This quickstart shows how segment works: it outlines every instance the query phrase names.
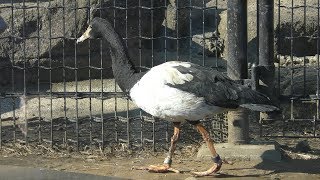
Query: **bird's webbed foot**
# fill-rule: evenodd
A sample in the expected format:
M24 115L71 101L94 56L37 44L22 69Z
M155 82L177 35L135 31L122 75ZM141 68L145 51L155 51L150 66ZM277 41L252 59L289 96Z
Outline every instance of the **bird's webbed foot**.
M221 168L223 163L223 161L218 154L216 157L212 157L212 161L214 162L214 165L209 169L205 171L201 172L194 172L190 173L192 174L199 177L203 176L207 176L213 174L213 173L217 173Z
M146 167L134 167L131 169L142 170L146 170L150 172L159 173L167 173L169 172L180 173L180 171L173 168L171 168L171 163L172 163L171 159L166 158L164 164L162 165L150 165Z

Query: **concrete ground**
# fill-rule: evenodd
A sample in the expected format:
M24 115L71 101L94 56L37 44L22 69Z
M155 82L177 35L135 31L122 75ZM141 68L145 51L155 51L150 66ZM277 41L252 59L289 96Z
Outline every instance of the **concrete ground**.
M286 179L290 180L295 179L299 180L304 179L320 179L319 160L287 160L279 162L262 161L237 161L232 165L224 164L220 172L216 174L206 177L194 177L189 173L192 171L203 171L213 165L211 161L201 160L195 160L193 155L188 155L184 150L181 155L177 154L174 158L172 167L181 171L181 173L152 173L141 170L132 170L132 166L147 166L151 164L161 164L166 154L162 152L156 153L150 153L144 152L139 155L129 155L124 152L120 155L112 156L78 155L76 156L70 155L50 156L32 155L16 157L0 157L0 179L41 179L90 179L94 180L107 179L129 179L146 180L150 179L159 180L168 179L187 180L205 180L215 178L220 178L233 180L238 179L269 179L273 180L280 179Z
M280 147L274 143L266 142L263 142L259 143L254 143L248 144L236 145L225 143L220 143L215 145L215 147L220 156L224 157L226 159L246 160L257 161L270 160L268 161L280 162L281 158ZM212 156L206 144L203 144L199 149L197 154L197 158L200 159L211 160Z
M73 180L121 180L125 178L110 177L106 176L100 176L96 175L79 173L50 170L38 168L24 167L12 166L0 165L0 176L2 180L34 180L39 179L54 180L58 179Z

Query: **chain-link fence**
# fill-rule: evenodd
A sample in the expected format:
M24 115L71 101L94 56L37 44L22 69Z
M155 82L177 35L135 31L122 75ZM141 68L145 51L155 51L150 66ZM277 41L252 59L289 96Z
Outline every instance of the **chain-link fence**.
M121 92L112 78L111 63L108 46L103 40L92 40L78 45L75 40L83 33L92 17L100 17L107 18L113 23L115 28L124 38L129 50L129 54L141 71L170 60L183 60L214 67L219 67L219 59L223 50L223 41L219 37L217 33L220 8L217 1L191 1L141 0L137 1L117 0L82 0L12 1L0 2L1 15L7 26L6 30L1 34L0 63L0 112L0 146L10 143L22 143L26 144L37 143L44 144L54 147L70 146L80 150L90 147L106 147L113 143L121 143L129 147L144 147L148 145L153 148L166 145L171 135L171 124L164 121L158 121L140 110L128 99L127 95ZM217 116L217 121L208 122L210 130L216 141L224 141L226 137L226 125L224 116ZM192 133L196 133L191 126L186 124L184 142L195 142Z
M295 1L291 1L275 1L275 9L274 16L276 55L276 88L283 111L280 121L274 122L270 124L267 120L261 122L261 133L263 136L286 137L320 137L319 118L319 41L319 1L305 1L307 0Z
M77 45L76 40L86 28L92 17L101 17L109 19L124 39L128 48L130 56L142 72L152 67L167 61L174 60L188 61L226 71L227 11L227 1L213 0L172 0L139 0L135 1L121 0L24 0L16 1L5 0L0 3L0 87L0 146L12 143L35 144L44 144L53 147L71 147L81 150L91 147L107 147L114 143L120 143L129 147L147 147L156 148L167 145L171 135L172 124L156 119L139 110L117 86L113 79L108 44L102 40L91 40ZM260 129L257 135L276 137L319 137L319 4L318 0L278 1L274 3L275 65L275 81L276 93L283 112L279 119L262 119L259 124L252 122L253 129ZM258 0L248 1L248 62L253 63L258 62L258 39ZM216 142L224 142L227 136L227 124L225 115L219 115L213 120L204 120ZM193 143L201 139L190 125L184 124L182 139L185 143Z

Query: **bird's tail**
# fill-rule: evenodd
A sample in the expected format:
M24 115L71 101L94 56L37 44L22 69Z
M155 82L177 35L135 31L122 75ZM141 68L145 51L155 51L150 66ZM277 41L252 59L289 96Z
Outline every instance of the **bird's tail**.
M240 107L241 107L255 111L265 112L278 111L279 111L279 108L272 104L272 101L265 95L259 92L246 87L247 88L242 89L241 93L240 94L241 98L241 102Z
M261 104L241 104L240 107L241 107L252 110L253 111L266 112L279 111L279 108L275 106L271 105Z

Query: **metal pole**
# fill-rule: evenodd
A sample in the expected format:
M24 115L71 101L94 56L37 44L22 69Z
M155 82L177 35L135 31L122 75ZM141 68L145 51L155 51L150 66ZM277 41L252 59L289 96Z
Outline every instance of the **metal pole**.
M228 18L227 22L228 46L228 69L227 67L228 76L234 80L247 79L248 74L247 59L247 0L228 0L227 5L227 14ZM237 144L241 144L248 143L249 139L249 125L248 116L244 108L237 111L233 111L228 113L228 143Z
M260 72L260 79L262 83L259 84L263 87L262 91L268 95L273 95L274 81L274 72L275 68L274 63L274 21L273 17L274 13L274 0L258 0L258 4L259 10L258 8L259 18L259 25L258 29L259 33L259 65L261 69Z
M275 71L274 60L274 6L274 0L258 0L258 11L259 23L258 27L259 41L258 47L259 53L259 86L258 90L265 94L269 96L273 102L277 101L275 94L274 85L274 75ZM273 119L272 114L260 113L260 118L265 119Z

